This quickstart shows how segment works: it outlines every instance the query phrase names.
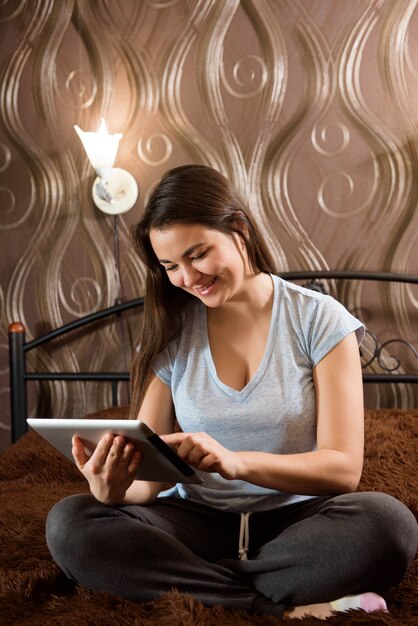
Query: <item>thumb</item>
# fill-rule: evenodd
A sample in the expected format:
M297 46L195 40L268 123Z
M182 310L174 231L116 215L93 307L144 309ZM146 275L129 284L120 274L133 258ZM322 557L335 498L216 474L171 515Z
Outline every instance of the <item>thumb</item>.
M72 454L77 466L81 470L89 459L89 456L87 455L83 445L79 438L77 436L73 436L72 441Z

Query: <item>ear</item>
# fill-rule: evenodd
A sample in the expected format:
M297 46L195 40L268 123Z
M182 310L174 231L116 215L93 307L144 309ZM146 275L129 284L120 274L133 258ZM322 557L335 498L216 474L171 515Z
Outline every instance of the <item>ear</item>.
M249 230L247 217L244 212L240 210L236 210L234 213L234 224L236 228L243 232L246 237L248 237ZM241 234L240 237L242 238Z
M241 248L244 251L246 251L246 244L242 235L238 235Z
M242 257L243 259L247 260L248 255L247 252L247 247L243 235L237 232L232 232L231 235L235 243L236 248L239 253ZM242 229L242 225L241 223L239 227L241 231Z

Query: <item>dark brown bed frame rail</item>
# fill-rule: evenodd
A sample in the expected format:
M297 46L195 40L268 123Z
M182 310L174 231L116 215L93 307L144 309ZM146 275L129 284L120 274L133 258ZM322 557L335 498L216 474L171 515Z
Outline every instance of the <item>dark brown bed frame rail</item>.
M11 402L11 418L12 442L17 441L27 430L27 382L47 380L52 381L64 380L75 381L110 381L112 386L112 404L117 405L117 385L119 381L129 381L129 372L26 372L26 353L56 338L95 322L124 312L134 308L143 306L145 298L141 297L121 303L75 320L33 340L26 342L24 325L19 322L14 322L9 325L10 392ZM377 272L323 270L321 271L302 271L286 272L279 274L283 279L291 281L308 281L306 285L312 288L321 287L320 279L336 279L399 282L414 284L418 284L418 276ZM368 383L418 383L418 374L394 374L391 369L385 374L363 373L363 382ZM394 338L379 346L377 342L374 358L379 358L381 349L389 343L399 342L404 343L418 356L418 351L409 343L403 339ZM369 361L364 367L372 363Z
M27 381L54 381L110 381L112 386L112 404L117 405L117 382L122 381L128 381L130 377L128 372L26 372L26 355L29 351L47 343L54 339L93 323L115 315L117 316L126 311L144 305L144 298L140 297L106 308L73 321L35 339L26 343L24 325L19 322L15 322L9 325L9 350L11 418L12 442L17 441L27 430Z

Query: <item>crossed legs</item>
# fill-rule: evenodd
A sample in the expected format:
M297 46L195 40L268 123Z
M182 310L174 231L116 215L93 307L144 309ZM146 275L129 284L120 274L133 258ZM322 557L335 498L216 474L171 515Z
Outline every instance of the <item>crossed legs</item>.
M58 503L49 514L47 522L47 542L53 557L67 575L90 589L106 591L140 602L151 600L174 588L192 595L206 605L221 604L227 608L282 616L287 607L328 602L347 595L372 591L380 593L399 582L416 551L417 529L415 518L406 507L390 496L374 493L357 493L328 498L318 498L272 511L252 514L250 518L250 542L249 561L237 560L240 518L238 514L221 512L199 504L172 498L161 499L149 506L107 507L88 495L73 496Z

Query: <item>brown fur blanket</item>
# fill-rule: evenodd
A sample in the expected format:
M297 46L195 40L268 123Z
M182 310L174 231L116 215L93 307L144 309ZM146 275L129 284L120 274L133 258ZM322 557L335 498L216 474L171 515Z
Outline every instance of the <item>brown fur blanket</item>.
M207 608L190 597L172 592L151 603L141 605L106 594L92 593L68 581L52 560L45 543L44 525L47 512L55 502L67 495L86 490L86 484L74 466L34 432L29 432L0 457L0 622L4 626L32 625L91 626L113 625L122 626L155 626L163 624L169 626L240 626L290 624L275 617L255 617L242 612L230 612L219 606ZM375 410L366 412L366 450L364 472L359 489L383 491L400 499L418 516L417 474L418 470L418 409L406 411L396 410ZM390 614L366 614L360 610L331 617L327 623L338 625L355 624L377 624L395 626L412 626L418 623L418 607L417 558L400 585L386 595ZM111 410L94 417L124 417L123 410ZM292 623L321 624L319 620L310 617Z

